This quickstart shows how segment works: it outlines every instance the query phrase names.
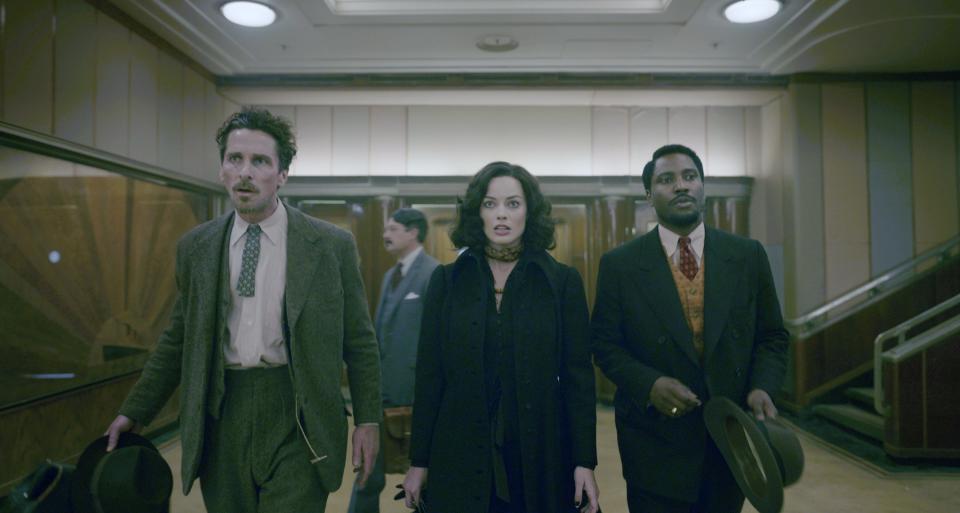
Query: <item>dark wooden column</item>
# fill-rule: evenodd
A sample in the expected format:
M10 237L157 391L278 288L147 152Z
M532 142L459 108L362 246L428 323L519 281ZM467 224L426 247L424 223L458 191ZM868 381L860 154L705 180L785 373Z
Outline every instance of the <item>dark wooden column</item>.
M593 199L590 209L589 224L590 229L589 248L591 254L596 257L590 259L590 265L589 276L584 277L588 290L596 290L595 284L601 255L633 238L636 232L635 221L635 203L633 198L620 196L608 196ZM616 387L599 369L595 367L596 385L598 399L605 402L612 402ZM589 297L588 301L592 311L594 297Z

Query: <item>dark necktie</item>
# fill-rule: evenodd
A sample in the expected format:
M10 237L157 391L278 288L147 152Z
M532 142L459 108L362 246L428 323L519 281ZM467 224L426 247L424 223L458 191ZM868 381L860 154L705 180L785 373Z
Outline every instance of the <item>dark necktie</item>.
M402 262L398 262L398 263L395 267L393 274L391 278L391 289L396 289L403 277L402 272Z
M688 280L693 281L698 272L698 265L694 254L690 245L691 241L689 237L680 237L679 242L679 269Z
M260 250L260 234L262 230L259 225L249 225L246 235L246 239L242 255L242 260L241 269L237 285L237 291L240 296L245 297L253 297L255 292L255 276Z

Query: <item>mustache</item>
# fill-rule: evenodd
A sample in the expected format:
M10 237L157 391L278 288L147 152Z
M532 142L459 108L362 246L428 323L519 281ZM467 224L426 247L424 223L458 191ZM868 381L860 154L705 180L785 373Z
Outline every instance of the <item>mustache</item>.
M671 206L672 205L682 200L688 200L692 202L696 203L696 199L691 196L687 195L682 195L677 197L670 201Z
M258 187L251 182L252 181L243 180L233 187L233 191L241 191L260 192Z

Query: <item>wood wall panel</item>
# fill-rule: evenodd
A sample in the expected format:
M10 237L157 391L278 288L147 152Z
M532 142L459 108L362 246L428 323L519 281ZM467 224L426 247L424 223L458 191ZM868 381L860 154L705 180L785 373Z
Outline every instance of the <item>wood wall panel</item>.
M178 171L183 170L183 152L182 147L183 123L183 65L178 61L165 53L161 52L158 57L158 128L157 132L158 136L158 165L167 169Z
M130 48L130 31L113 19L102 13L98 13L96 26L97 56L96 62L95 129L94 141L97 148L119 155L127 156L129 149Z
M96 9L82 0L67 0L56 2L57 31L55 39L54 110L54 135L70 141L93 147L94 137L94 102L96 82L96 67L90 64L96 61L97 49L96 37L91 37L89 28L96 23Z
M223 115L224 108L222 97L217 93L215 84L204 80L204 126L202 163L203 167L203 173L213 179L218 179L220 165L219 148L216 141L216 132L226 119Z
M53 73L54 69L53 0L6 0L4 4L4 48L2 77L3 83L3 107L4 121L36 131L49 134L53 132Z
M916 82L911 84L911 124L914 238L915 253L920 254L955 235L960 231L958 224L958 179L954 93L952 82Z
M203 155L204 143L204 137L209 136L204 129L205 109L204 102L205 98L204 85L204 79L192 69L184 66L183 72L182 128L180 132L182 153L182 171L193 176L198 176L211 179L209 166L205 167Z
M828 300L837 297L870 279L870 236L864 91L862 84L825 84L822 88L822 103L823 188L826 286Z
M591 112L592 116L591 151L591 170L593 175L625 175L629 173L630 151L629 121L628 117L629 109L621 107L594 107Z
M336 175L365 175L369 174L370 138L370 107L360 106L335 106L333 110L332 155L332 173Z
M747 175L746 162L746 124L745 109L741 107L708 107L706 111L706 153L701 155L706 172L714 176L742 176Z
M406 167L407 159L406 149L407 143L407 108L400 106L372 106L370 112L370 165L369 170L371 175L405 175L407 171Z
M140 161L156 165L158 161L157 153L158 135L158 49L137 34L131 34L130 45L130 115L129 156Z
M657 107L649 108L634 108L630 110L630 175L642 176L643 168L649 160L655 150L666 143L668 139L668 133L667 108Z
M295 160L299 161L297 167L297 174L301 176L327 176L331 174L332 158L333 112L331 107L321 106L297 106L297 121L298 153Z
M691 148L703 159L707 154L706 119L706 107L673 107L668 110L668 144L682 144ZM705 168L705 174L710 175L709 167L704 160Z

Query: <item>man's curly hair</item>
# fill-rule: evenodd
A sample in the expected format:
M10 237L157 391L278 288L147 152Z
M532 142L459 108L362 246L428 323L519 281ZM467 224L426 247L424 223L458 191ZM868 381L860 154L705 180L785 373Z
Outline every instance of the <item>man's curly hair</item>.
M279 171L288 171L291 163L297 152L296 143L291 122L282 116L275 115L265 109L252 107L245 107L240 111L233 114L219 128L216 136L221 162L223 161L228 137L231 132L238 129L259 130L269 135L275 140Z

